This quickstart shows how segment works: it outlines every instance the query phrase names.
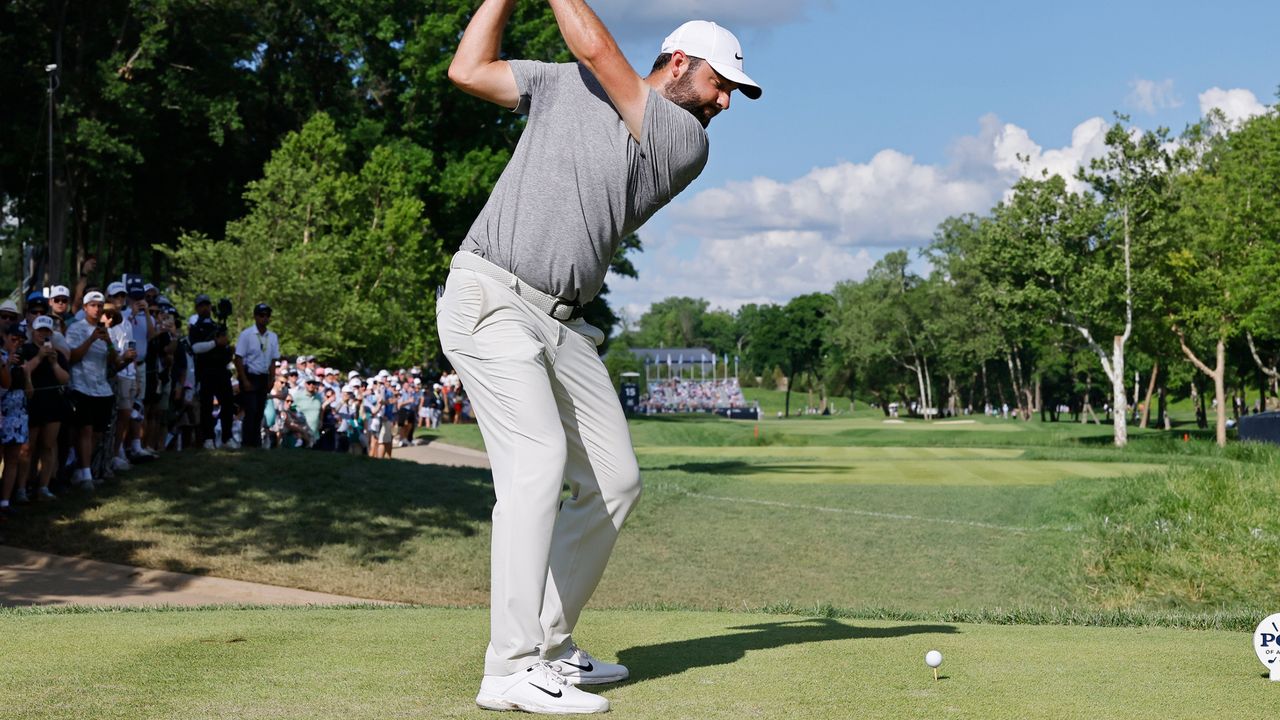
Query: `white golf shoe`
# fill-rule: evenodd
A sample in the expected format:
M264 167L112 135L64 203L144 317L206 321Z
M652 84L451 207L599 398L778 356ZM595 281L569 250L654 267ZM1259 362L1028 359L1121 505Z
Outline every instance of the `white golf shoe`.
M554 669L572 685L592 685L619 682L629 677L629 671L625 666L601 661L593 657L575 644L571 644L567 654L549 662Z
M608 712L609 708L608 699L578 689L563 677L548 663L540 662L521 671L505 676L485 675L475 702L479 707L492 710L521 710L532 713L551 714L588 714Z

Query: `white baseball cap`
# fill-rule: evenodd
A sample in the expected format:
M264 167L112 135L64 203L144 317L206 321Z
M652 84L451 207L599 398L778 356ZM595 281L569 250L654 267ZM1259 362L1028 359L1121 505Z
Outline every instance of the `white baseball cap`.
M679 27L663 41L661 53L670 53L679 50L691 57L700 58L709 63L716 72L738 85L743 95L750 99L758 99L763 92L758 84L743 72L743 55L739 41L730 31L710 21L695 20L687 22Z
M109 284L107 290L107 296L113 296L119 294L126 294L126 287L124 283L120 282L114 282Z
M35 318L32 323L32 330L45 329L53 330L54 326L53 319L46 315L42 315Z
M66 286L56 285L50 287L46 293L47 297L51 298L64 297L70 298L71 292Z

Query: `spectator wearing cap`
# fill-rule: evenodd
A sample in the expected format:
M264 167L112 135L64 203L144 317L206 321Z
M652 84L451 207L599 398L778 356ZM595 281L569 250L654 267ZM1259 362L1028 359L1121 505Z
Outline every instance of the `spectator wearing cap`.
M32 340L20 350L24 358L31 358L25 365L34 391L28 404L31 450L37 464L37 499L55 499L49 487L54 472L58 465L58 438L63 424L69 421L71 409L63 390L70 380L69 359L56 349L52 340L55 334L55 320L48 316L41 316L33 320L30 330Z
M321 385L319 379L312 375L307 375L292 392L294 409L302 415L314 440L320 438L320 431L323 400L320 389Z
M42 316L50 315L50 302L40 290L28 294L26 301L26 314L22 324L27 331L28 340L33 339L32 324L34 320ZM63 333L58 332L58 327L55 321L54 333L50 340L55 350L68 357L70 353L70 348Z
M162 443L165 447L172 441L179 447L193 445L192 429L198 425L198 413L194 406L195 389L194 372L194 357L190 350L189 336L181 331L183 316L167 297L159 296L162 311L169 317L166 325L175 338L173 353L167 371L169 392L164 422L168 430Z
M325 375L324 386L326 390L330 390L334 392L336 396L340 396L342 385L340 381L340 373L338 369L334 368L326 368Z
M136 362L139 352L132 324L129 319L131 309L125 282L111 282L107 290L107 299L111 306L104 308L104 317L111 319L110 340L115 348L117 357L122 357L127 352L132 352L130 362L119 368L114 379L114 389L116 420L110 464L111 470L126 471L132 467L125 455L128 441L134 430L133 413L135 400L139 399L139 383Z
M15 302L11 300L6 300L0 303L0 326L6 327L10 324L21 322L22 318L20 311Z
M230 449L239 448L232 434L235 413L229 374L227 368L231 358L230 342L224 327L214 321L211 316L212 304L210 297L202 293L196 297L196 317L190 328L189 335L191 348L195 359L195 378L199 389L200 411L200 434L205 449L215 448L213 407L215 398L221 407L219 417L223 447Z
M166 418L173 404L173 368L179 357L179 338L173 313L168 311L157 296L146 300L147 310L153 331L148 340L148 353L141 367L143 372L143 429L141 444L146 450L143 454L155 455L164 448L167 428Z
M418 389L409 377L405 374L400 383L399 394L396 400L397 408L397 430L399 446L406 447L411 444L413 432L417 422L417 413L421 400Z
M9 325L4 335L3 352L3 364L0 368L0 417L0 443L3 447L3 472L0 476L0 513L6 513L11 500L21 503L27 502L26 487L29 431L27 405L31 392L31 382L20 350L26 339L25 329L16 323Z
M267 328L272 316L272 308L264 302L254 307L254 325L243 330L237 340L234 359L241 392L241 401L244 407L244 418L242 428L242 441L246 447L262 447L262 422L268 398L276 372L276 365L281 356L277 334Z
M61 285L53 285L48 288L47 296L50 304L50 314L64 325L68 325L74 318L74 313L71 306L71 292L69 288Z
M157 379L155 375L148 378L148 367L154 370L156 358L151 357L151 346L153 337L159 343L162 332L157 327L150 311L142 279L135 275L127 275L125 284L127 296L126 305L122 312L124 333L127 341L132 340L137 354L133 369L134 373L133 394L128 411L128 418L121 418L121 423L128 430L121 437L120 457L124 457L127 444L130 457L148 459L156 457L157 453L143 446L148 384L154 394ZM141 404L143 411L138 419L133 419L134 404Z
M74 409L72 420L75 430L77 468L73 483L85 490L92 491L94 484L91 467L94 448L108 428L114 407L114 393L108 377L108 367L120 368L132 362L133 358L128 350L122 358L118 355L104 320L105 298L102 292L92 290L85 293L83 302L84 320L74 324L68 329L67 340L71 347L70 362L70 377L71 399Z

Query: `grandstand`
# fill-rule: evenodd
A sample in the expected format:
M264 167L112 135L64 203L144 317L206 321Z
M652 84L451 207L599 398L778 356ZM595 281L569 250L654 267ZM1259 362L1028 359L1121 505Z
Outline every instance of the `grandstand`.
M712 412L733 417L753 415L754 405L748 403L744 397L735 373L730 376L729 355L719 357L707 348L651 348L629 349L644 365L645 391L640 398L639 411L646 414L671 413ZM737 358L733 358L736 371Z

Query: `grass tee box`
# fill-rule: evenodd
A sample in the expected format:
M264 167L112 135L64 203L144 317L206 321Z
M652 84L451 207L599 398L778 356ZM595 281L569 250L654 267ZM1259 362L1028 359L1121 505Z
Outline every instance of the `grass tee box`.
M608 611L586 613L578 638L605 659L628 663L633 679L601 690L615 708L609 717L640 720L774 718L817 720L850 718L1098 718L1155 719L1265 716L1280 690L1263 679L1246 633L1140 628L975 625L944 622L896 622L735 613ZM63 613L0 612L3 660L13 671L0 675L0 719L163 720L269 718L308 720L494 717L472 705L476 685L487 628L486 610L416 609L288 609ZM924 653L935 648L944 654L938 682L924 663Z

